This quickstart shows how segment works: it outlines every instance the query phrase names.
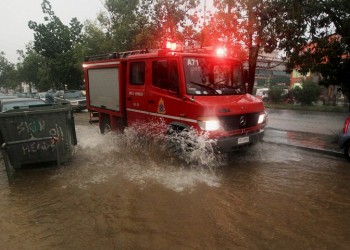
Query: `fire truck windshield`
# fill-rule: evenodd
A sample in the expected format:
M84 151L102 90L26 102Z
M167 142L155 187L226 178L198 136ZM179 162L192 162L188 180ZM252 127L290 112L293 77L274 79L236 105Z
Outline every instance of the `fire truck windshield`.
M194 95L232 95L245 93L242 75L242 69L241 64L236 61L229 59L210 57L185 57L183 60L186 83L186 88L187 94Z

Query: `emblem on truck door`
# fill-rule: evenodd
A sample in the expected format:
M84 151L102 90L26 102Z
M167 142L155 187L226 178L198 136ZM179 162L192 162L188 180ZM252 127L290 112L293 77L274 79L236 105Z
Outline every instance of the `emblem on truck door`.
M165 106L163 99L161 98L159 101L158 105L157 112L161 114L165 114L166 113Z

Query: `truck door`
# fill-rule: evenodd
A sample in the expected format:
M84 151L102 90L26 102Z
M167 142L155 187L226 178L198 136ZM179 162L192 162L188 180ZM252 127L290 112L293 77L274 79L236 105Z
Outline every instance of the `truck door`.
M151 60L151 82L148 84L150 85L147 89L147 99L148 105L149 117L152 121L156 120L160 121L160 120L164 121L168 124L173 121L180 121L180 112L182 100L180 99L179 90L179 75L178 60L171 58L173 59L157 59Z
M127 66L126 87L126 100L127 120L129 126L135 123L135 122L147 120L148 116L147 113L145 88L146 76L146 60L136 60L134 61L129 61Z

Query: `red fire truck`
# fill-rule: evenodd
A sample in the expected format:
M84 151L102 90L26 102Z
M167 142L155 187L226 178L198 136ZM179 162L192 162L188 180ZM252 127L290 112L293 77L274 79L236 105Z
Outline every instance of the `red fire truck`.
M85 79L87 99L87 107L90 112L90 117L96 116L102 134L107 130L122 130L126 127L135 124L145 124L161 122L167 126L163 129L165 134L194 130L207 133L209 139L215 143L215 148L221 152L229 152L237 148L254 144L262 138L264 133L264 128L267 123L267 115L262 101L246 92L242 63L235 59L226 57L222 53L218 55L209 50L203 49L176 49L171 43L170 48L148 51L144 50L114 53L87 57L83 65Z

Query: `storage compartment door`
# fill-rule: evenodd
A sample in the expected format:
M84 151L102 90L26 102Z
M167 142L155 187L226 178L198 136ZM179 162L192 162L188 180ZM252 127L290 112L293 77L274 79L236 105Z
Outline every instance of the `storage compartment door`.
M90 106L92 106L100 108L104 108L115 111L120 111L120 102L119 73L119 68L115 67L116 68L110 68L90 69L88 70L89 84L89 88Z

